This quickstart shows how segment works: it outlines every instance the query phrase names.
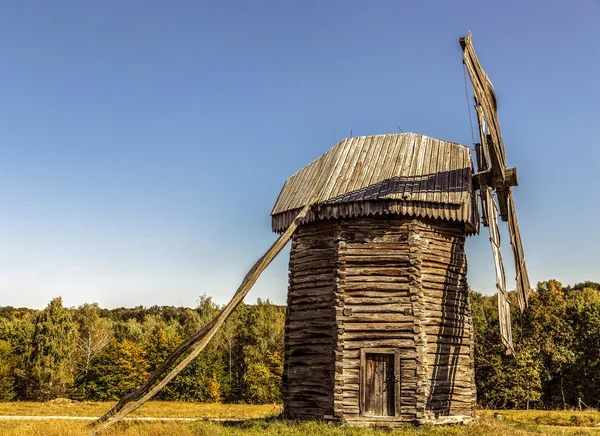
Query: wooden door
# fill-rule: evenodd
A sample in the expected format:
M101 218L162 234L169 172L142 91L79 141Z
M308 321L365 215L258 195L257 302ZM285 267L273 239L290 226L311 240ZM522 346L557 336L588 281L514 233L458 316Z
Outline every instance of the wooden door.
M363 378L364 400L364 405L363 414L366 416L395 416L395 375L394 354L366 353L365 357L364 366L365 373Z

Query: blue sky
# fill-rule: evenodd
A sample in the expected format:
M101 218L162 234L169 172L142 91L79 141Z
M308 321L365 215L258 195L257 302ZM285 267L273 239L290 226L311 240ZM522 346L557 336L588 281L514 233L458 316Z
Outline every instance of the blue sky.
M470 145L472 141L458 38L471 29L478 56L496 88L508 165L518 167L520 185L514 193L532 282L556 278L566 283L600 279L599 178L600 138L600 4L597 0L563 1L452 2L274 1L234 2L58 1L50 2L4 2L0 16L0 285L1 305L44 307L53 296L61 295L68 307L94 301L106 307L145 305L193 305L204 293L225 304L252 263L267 249L276 236L270 232L269 213L285 179L350 134L365 135L409 131ZM473 289L492 294L495 281L487 228L468 241L469 282ZM266 298L284 304L287 286L287 249L261 278L247 299ZM510 285L514 283L510 246L505 232L503 252Z

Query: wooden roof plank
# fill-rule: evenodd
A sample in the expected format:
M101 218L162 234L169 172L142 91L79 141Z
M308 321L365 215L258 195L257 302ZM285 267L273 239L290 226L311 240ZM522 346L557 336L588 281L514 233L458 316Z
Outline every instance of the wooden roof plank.
M343 140L330 150L290 177L285 183L271 213L274 217L285 213L285 218L276 220L279 226L287 222L292 215L305 205L308 198L318 194L322 204L364 202L361 207L327 209L329 216L335 216L337 210L344 210L353 216L365 213L397 213L400 209L404 213L422 216L461 219L467 215L472 221L472 205L468 203L474 194L470 181L472 166L469 148L458 144L434 139L412 133L402 133L351 138ZM306 220L316 219L310 213ZM375 207L373 201L379 201L379 205Z

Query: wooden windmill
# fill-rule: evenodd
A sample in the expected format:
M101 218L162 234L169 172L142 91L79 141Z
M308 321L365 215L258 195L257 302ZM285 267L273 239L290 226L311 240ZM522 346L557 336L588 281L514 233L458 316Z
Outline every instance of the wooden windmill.
M150 377L144 385L127 395L96 423L102 431L148 400L189 363L202 349L245 296L265 268L291 238L288 303L285 331L284 382L284 414L289 417L378 424L466 422L474 417L476 401L473 354L473 331L468 299L464 246L466 236L479 233L478 191L481 199L483 224L489 227L496 270L501 336L508 353L513 353L508 299L500 250L498 215L507 222L515 259L519 308L525 309L530 288L511 190L517 183L516 169L506 169L504 147L498 124L494 91L475 54L469 35L460 39L465 64L473 85L481 142L476 147L477 173L473 167L471 153L467 146L410 133L347 138L287 180L271 213L273 230L283 234L249 272L231 301L212 322L183 343ZM187 353L186 357L163 378L163 374Z
M461 39L466 67L473 83L481 141L476 147L478 172L474 172L469 147L414 134L379 135L346 139L287 180L272 211L274 231L283 231L314 194L321 200L302 220L292 240L286 325L284 413L289 417L330 419L351 422L367 422L392 425L401 422L466 422L475 414L475 396L472 324L469 310L464 247L465 237L478 232L479 218L476 191L480 191L483 224L489 227L496 270L501 338L509 354L514 352L510 326L510 311L501 256L495 191L502 220L508 221L517 274L517 292L520 309L525 309L530 288L511 190L517 183L516 169L506 169L504 148L498 122L493 88L478 61L469 36Z

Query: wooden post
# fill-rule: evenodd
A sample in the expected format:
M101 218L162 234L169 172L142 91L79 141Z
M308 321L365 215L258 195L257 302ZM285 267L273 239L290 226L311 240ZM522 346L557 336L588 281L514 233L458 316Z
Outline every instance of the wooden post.
M205 347L233 311L243 300L264 270L285 246L302 220L317 201L315 197L312 202L303 208L289 227L277 240L271 247L253 266L247 274L230 302L211 322L177 348L167 359L149 378L141 387L122 398L116 406L90 425L94 426L105 423L92 434L96 435L114 425L129 413L137 409L149 400L188 365ZM192 350L171 372L155 385L154 384L184 352L190 349Z

